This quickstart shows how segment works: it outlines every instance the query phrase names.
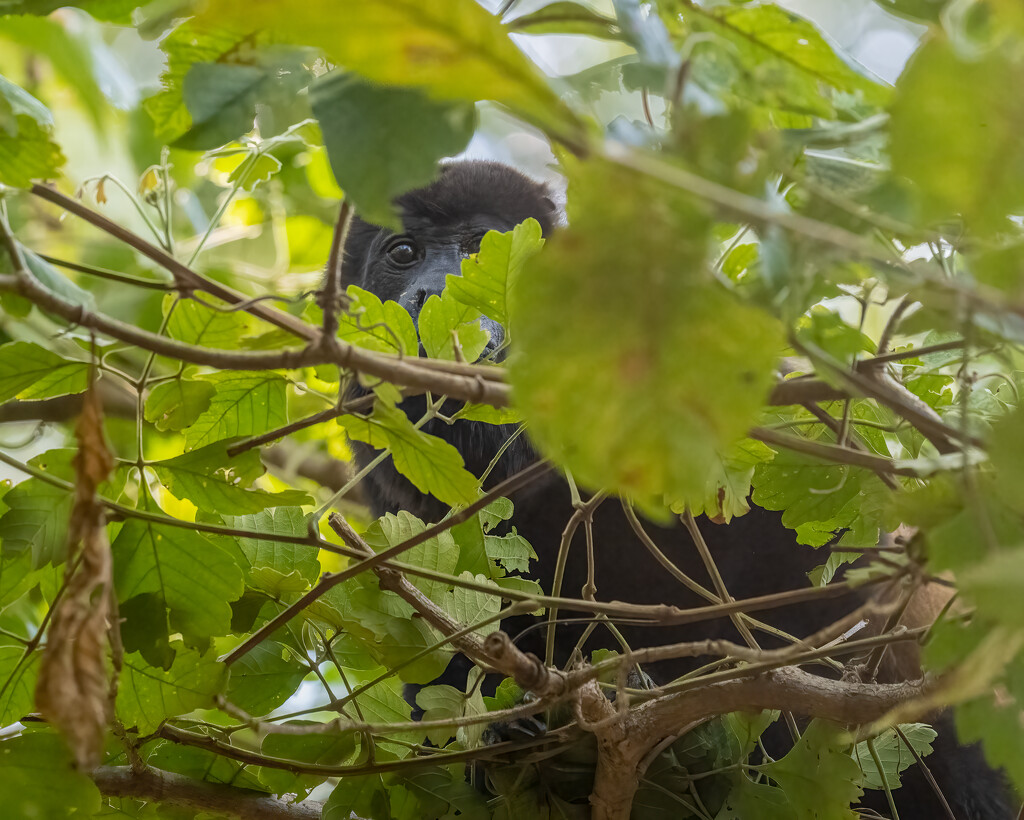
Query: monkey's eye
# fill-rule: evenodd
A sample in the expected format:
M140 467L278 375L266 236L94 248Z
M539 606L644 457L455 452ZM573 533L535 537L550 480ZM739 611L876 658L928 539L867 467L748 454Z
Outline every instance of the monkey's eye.
M405 267L411 265L416 262L419 256L419 250L414 241L407 237L399 237L395 239L386 247L385 252L390 260L397 265Z

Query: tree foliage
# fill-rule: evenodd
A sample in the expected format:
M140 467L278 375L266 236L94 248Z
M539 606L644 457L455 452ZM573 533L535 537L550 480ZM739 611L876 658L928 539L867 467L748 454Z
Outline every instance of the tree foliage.
M1024 789L1024 595L1024 358L1024 144L1021 140L1024 16L1011 0L878 0L887 11L928 26L894 88L869 73L808 20L769 2L504 3L499 14L471 0L279 3L97 0L55 10L56 3L5 3L0 24L0 456L0 676L0 792L16 817L213 816L412 818L586 817L680 818L848 818L864 790L893 790L936 735L924 722L940 706L953 706L958 731ZM626 655L601 650L574 669L539 672L498 633L503 616L565 604L529 577L533 547L508 527L511 493L546 468L535 467L488 492L452 445L423 429L434 418L524 425L544 455L585 489L579 512L615 493L656 519L701 513L728 522L754 503L778 511L803 544L829 545L811 579L819 587L864 554L845 579L877 583L905 596L936 576L958 588L958 603L911 637L923 643L928 679L903 686L828 681L798 668L830 653L801 644L767 652L730 645L683 649L718 661L690 680L646 694L619 715ZM418 317L355 286L340 294L322 282L353 214L394 226L393 196L426 182L497 115L551 148L568 186L568 224L545 242L535 221L487 237ZM403 512L370 520L348 442L370 443L419 489L452 510L439 524ZM520 46L570 42L549 35L577 35L602 56L577 72L548 77ZM814 718L778 760L759 757L759 738L784 710ZM481 315L505 325L509 366L478 361L488 341ZM431 684L459 651L477 663L466 690ZM891 622L879 637L837 644L826 663L906 638ZM638 613L598 592L574 608L597 619ZM523 726L540 713L551 732L495 741L491 724ZM396 403L427 393L424 417L409 419ZM420 683L421 724L402 695L403 683ZM507 675L492 697L478 687L483 668ZM880 535L904 525L908 537L878 549Z

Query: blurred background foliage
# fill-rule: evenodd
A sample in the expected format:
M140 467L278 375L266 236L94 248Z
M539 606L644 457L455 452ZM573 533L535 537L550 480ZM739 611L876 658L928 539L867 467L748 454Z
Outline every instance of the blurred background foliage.
M323 316L316 300L342 199L371 221L394 225L393 196L432 179L443 157L498 158L552 183L569 224L545 246L530 226L489 240L464 275L509 296L485 303L472 284L451 288L418 330L432 358L449 362L483 347L476 321L482 313L508 326L513 408L465 407L461 417L529 424L531 438L585 487L623 493L654 518L687 509L726 521L754 502L777 511L808 545L844 535L811 578L820 585L902 522L918 535L858 573L956 573L961 602L927 634L929 670L947 673L937 701L956 705L958 729L1024 788L1024 731L1021 727L1024 560L1024 417L1020 416L1024 189L1024 14L1015 0L887 0L847 2L434 2L210 2L98 0L70 5L12 1L0 5L0 172L6 250L0 262L0 706L0 793L13 796L14 816L179 817L174 807L104 796L85 775L53 763L69 757L60 737L33 721L45 633L64 589L73 485L85 481L66 402L102 376L105 442L115 462L96 490L107 506L123 647L107 647L120 665L114 729L100 737L103 764L135 763L260 792L326 799L323 817L580 816L592 781L593 749L569 745L553 777L528 756L490 767L485 791L464 782L463 761L489 752L480 739L490 711L514 708L520 694L507 682L492 698L435 685L420 695L428 720L463 720L457 732L411 729L401 683L434 680L452 652L406 603L364 573L329 591L246 655L231 654L329 572L351 565L325 516L345 513L376 550L397 546L426 528L407 514L370 521L350 461L349 438L379 445L417 486L455 508L480 496L480 477L394 409L398 391L378 383L373 413L338 406L353 375L328 362L296 369L231 370L160 356L38 307L18 281L27 276L64 302L209 351L271 352L313 341ZM847 817L860 791L895 782L909 761L895 736L881 735L868 759L815 724L762 784L737 773L773 714L728 717L681 739L648 768L635 817L748 817L793 816L812 798L784 775L811 753L831 760L824 817ZM402 555L420 591L448 614L487 635L505 602L541 594L527 575L531 546L491 530L512 513L501 501ZM385 357L417 345L410 317L353 289L339 338ZM341 713L351 723L307 734L268 733L248 718L326 724ZM73 200L133 234L129 242L67 210ZM427 738L453 756L427 768L406 766ZM235 447L322 413L271 448ZM931 729L906 723L904 742L927 755ZM167 256L197 272L206 284L187 287ZM244 309L229 307L211 282L237 293ZM68 199L46 198L45 179ZM70 742L80 763L89 743Z

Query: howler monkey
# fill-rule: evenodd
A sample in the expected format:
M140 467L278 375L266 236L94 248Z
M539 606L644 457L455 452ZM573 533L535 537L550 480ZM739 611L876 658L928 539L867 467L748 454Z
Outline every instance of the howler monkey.
M447 165L435 183L397 198L403 226L399 235L355 218L346 240L343 269L345 284L355 284L383 298L397 301L417 320L426 299L443 291L447 274L459 274L461 259L477 251L482 237L489 230L507 231L530 216L539 222L545 236L553 230L560 215L546 188L505 165L467 160ZM824 561L822 555L799 543L775 513L756 507L726 526L699 519L698 526L732 597L744 598L808 586L807 572ZM598 599L693 607L708 603L680 578L665 570L638 539L636 527L617 500L608 498L593 511L593 569ZM934 751L925 761L958 820L1009 820L1013 813L1000 775L986 765L977 746L958 746L948 720L940 717ZM567 483L552 475L514 496L514 527L531 543L539 558L535 575L550 592L561 535L574 510ZM367 475L365 486L375 515L404 509L427 521L436 521L446 511L437 501L418 492L387 460ZM423 429L454 444L471 472L482 474L514 427L433 419ZM757 613L757 618L791 635L803 637L849 613L859 602L853 595ZM629 646L640 647L711 638L739 638L728 618L670 627L618 625ZM643 520L641 527L680 571L707 590L716 588L689 534L684 526L663 527ZM901 820L928 820L948 816L917 766L903 774L903 786L894 793ZM522 435L505 452L489 476L490 486L513 474L537 458ZM588 579L587 549L579 542L569 550L562 588L565 595L578 595ZM557 628L555 663L564 665L586 626L573 622ZM693 661L670 661L645 670L662 683L693 667ZM520 647L544 657L544 629L529 629L516 641ZM584 648L619 648L608 629L599 624L591 633ZM504 621L503 628L514 637L535 621L530 615ZM417 420L425 410L424 397L410 397L401 404L410 417ZM492 351L501 340L501 327L485 319ZM356 458L362 467L374 456L372 449L356 444ZM762 646L778 645L768 633L757 633ZM889 670L889 680L909 673Z

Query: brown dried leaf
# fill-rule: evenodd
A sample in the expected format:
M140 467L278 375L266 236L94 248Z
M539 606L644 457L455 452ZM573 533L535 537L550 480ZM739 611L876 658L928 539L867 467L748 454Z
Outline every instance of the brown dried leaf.
M110 719L111 701L106 659L112 588L112 569L109 543L106 535L104 509L96 500L96 489L113 468L114 461L103 437L101 402L94 385L86 392L76 432L79 447L73 463L76 471L75 499L69 527L69 549L64 594L55 604L36 691L37 708L65 736L80 769L88 771L98 766L105 731Z

